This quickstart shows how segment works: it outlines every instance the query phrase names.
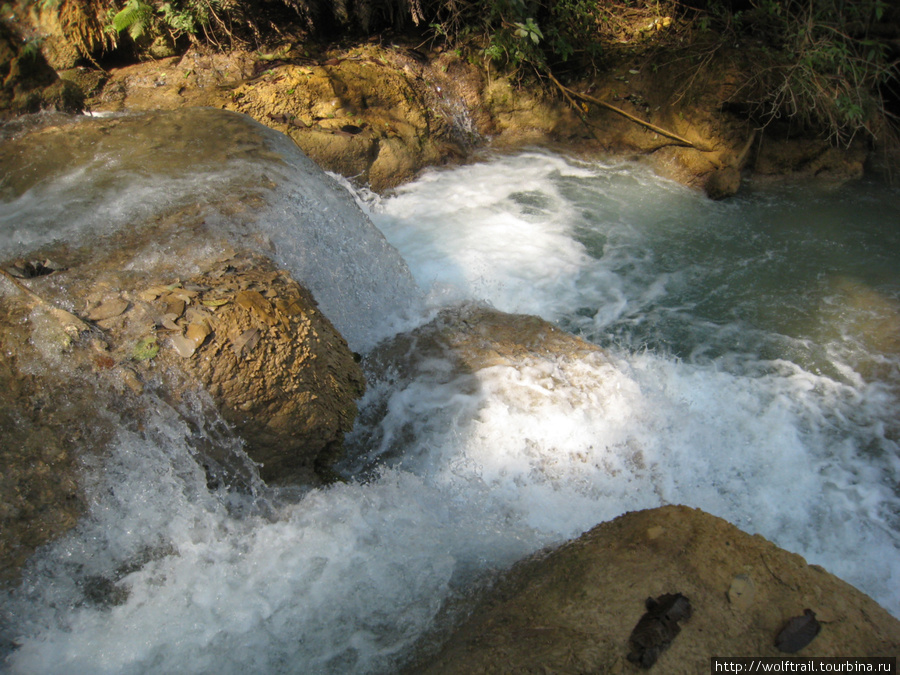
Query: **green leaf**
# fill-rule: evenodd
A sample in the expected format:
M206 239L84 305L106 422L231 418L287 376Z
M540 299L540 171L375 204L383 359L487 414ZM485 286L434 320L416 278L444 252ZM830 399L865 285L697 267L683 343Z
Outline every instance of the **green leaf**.
M126 29L132 38L136 40L142 36L148 28L153 12L152 7L141 0L128 0L124 8L113 17L111 24L116 31L120 33Z

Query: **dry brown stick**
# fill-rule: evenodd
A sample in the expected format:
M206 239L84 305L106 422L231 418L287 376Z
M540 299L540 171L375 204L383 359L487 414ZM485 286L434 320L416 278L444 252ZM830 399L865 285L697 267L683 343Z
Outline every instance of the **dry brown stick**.
M13 284L17 289L42 306L47 308L62 324L65 331L76 334L92 330L90 326L72 313L58 307L46 300L22 283L15 277L3 268L0 268L0 274Z
M586 94L583 94L570 89L561 84L552 74L548 72L549 77L571 101L570 94L610 110L626 118L659 134L677 141L689 147L704 151L692 142L672 132L666 130L640 119L613 105L595 98Z
M588 123L584 114L585 112L570 95L566 88L561 85L552 74L548 72L547 74L558 87L570 104L579 114L583 123L595 140L599 140L593 127Z

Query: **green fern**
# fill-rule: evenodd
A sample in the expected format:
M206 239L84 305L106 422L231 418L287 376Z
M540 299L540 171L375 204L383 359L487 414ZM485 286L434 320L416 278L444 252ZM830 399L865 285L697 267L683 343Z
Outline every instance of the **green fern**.
M140 0L128 0L124 8L113 16L111 23L114 30L119 33L125 30L127 30L131 38L136 40L142 36L147 30L150 25L153 14L153 8L148 4Z

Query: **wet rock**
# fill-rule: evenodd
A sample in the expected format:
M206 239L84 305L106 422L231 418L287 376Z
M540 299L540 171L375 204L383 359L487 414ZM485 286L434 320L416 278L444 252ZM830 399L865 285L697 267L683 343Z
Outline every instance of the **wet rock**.
M213 396L224 416L245 440L247 452L260 466L263 479L280 483L314 480L315 469L326 467L340 455L344 433L352 427L356 412L356 400L364 390L364 376L344 340L319 310L311 294L261 256L247 255L226 260L189 281L206 290L193 296L191 304L203 307L206 319L195 314L188 324L189 308L176 326L185 332L169 336L176 349L162 350L156 360L175 369L172 394L199 384ZM226 303L210 302L212 307L203 306L206 298L230 299ZM176 374L181 370L188 378Z
M83 97L77 87L68 82L60 81L53 70L47 63L34 42L26 42L20 39L4 21L0 21L0 117L35 112L42 109L49 109L70 111L79 110L83 101Z
M119 316L127 310L129 306L129 302L120 298L116 298L105 302L94 308L87 313L87 319L94 321L101 321Z
M123 297L103 301L91 314L105 326L78 337L56 340L54 330L64 337L62 325L29 295L10 284L0 284L0 340L5 350L0 372L0 582L14 579L24 561L40 546L74 526L86 508L82 464L102 465L102 457L119 424L139 424L148 394L169 401L176 408L199 389L208 391L221 413L244 439L244 449L260 466L261 477L271 482L319 484L318 470L323 470L341 453L343 434L351 428L364 384L362 372L342 337L319 311L311 295L266 258L250 254L227 258L175 289L164 277L141 277L123 270L123 260L137 245L105 259L95 258L53 278L53 285L39 289L52 302L80 304L99 287L119 287ZM150 318L168 305L172 292L191 300L169 335ZM162 290L153 301L139 299L148 288ZM166 229L163 225L150 235L158 240ZM134 299L136 304L125 312L125 297ZM236 479L223 472L220 483ZM204 459L205 445L196 454ZM119 418L104 413L113 409Z
M866 595L821 569L761 538L743 532L719 518L681 505L629 513L603 524L556 550L543 552L516 566L452 633L436 653L427 653L406 672L433 675L438 673L549 672L616 673L638 671L628 660L628 641L642 617L644 598L655 596L657 611L667 606L680 618L687 606L668 589L679 589L695 606L690 622L660 655L652 671L674 675L708 672L710 654L782 656L772 639L788 622L790 646L812 631L809 615L802 617L803 625L786 621L797 613L796 606L814 606L818 614L831 617L828 627L803 649L804 656L892 656L900 651L900 622ZM738 612L728 599L727 592L738 575L753 577L757 602Z
M708 197L715 200L723 199L731 196L737 193L741 182L741 175L739 170L734 167L726 167L715 171L707 178L704 189Z
M266 481L322 485L321 471L341 452L343 435L352 426L364 382L361 370L345 341L316 306L313 296L264 255L250 253L207 224L205 206L191 204L167 209L141 222L137 217L119 231L93 234L81 244L51 243L0 262L0 450L0 583L13 581L33 552L75 525L86 510L92 487L103 481L106 458L116 447L117 434L146 434L148 418L164 409L185 421L185 439L199 467L208 469L212 489L245 489L259 485L254 459ZM112 153L132 169L167 170L173 161L166 151L213 153L212 165L227 163L230 146L198 142L197 133L183 139L169 132L200 113L193 111L135 119L73 120L57 116L0 144L0 168L14 167L22 156L29 157L29 171L6 171L1 182L4 198L13 198L90 160L96 154ZM249 178L247 187L226 190L215 204L225 212L247 214L243 222L252 244L256 184ZM271 153L270 141L241 122L232 127L224 120L227 136L246 153ZM150 158L124 152L117 143L124 138L128 148L142 133L153 139L154 155ZM202 425L209 418L221 425L213 438ZM42 274L34 261L51 261L52 274ZM183 339L190 348L179 355L171 339ZM159 149L159 136L167 136L166 148Z
M22 296L0 291L0 344L4 344L4 355L0 362L0 586L15 581L23 563L38 548L73 527L87 508L82 480L82 463L92 454L100 456L115 430L110 420L96 414L94 393L86 381L94 380L93 357L98 353L91 345L85 345L83 358L72 357L72 345L60 346L61 359L49 367L45 364L45 354L36 345L46 346L31 333L39 320Z
M518 366L527 361L547 357L554 359L575 360L604 355L601 348L559 328L537 316L507 313L478 305L471 305L444 311L431 323L409 334L402 335L376 349L370 357L373 367L377 369L379 361L393 368L417 370L422 362L426 364L437 358L452 358L459 372L472 372L494 366Z
M814 178L824 181L840 183L861 178L865 171L865 164L868 153L865 143L858 139L845 148L836 147L823 138L791 137L785 132L776 129L763 135L756 152L753 167L755 175L762 178L776 178L788 175L799 177Z

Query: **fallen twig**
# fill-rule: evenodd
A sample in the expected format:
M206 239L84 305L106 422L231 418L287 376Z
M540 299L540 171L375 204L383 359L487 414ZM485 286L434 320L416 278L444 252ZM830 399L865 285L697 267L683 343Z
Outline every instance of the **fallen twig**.
M63 325L64 330L69 333L79 334L91 330L92 327L72 313L58 307L43 298L29 288L6 270L0 267L0 274L13 284L17 289L39 304L44 307L60 321Z
M552 74L548 72L548 76L566 97L572 103L571 96L575 96L591 103L598 105L618 114L654 132L666 137L677 141L685 146L704 151L708 151L703 148L699 147L691 141L672 132L668 131L634 116L620 108L591 96L570 89L561 84Z
M584 114L585 111L581 109L571 96L568 90L560 84L552 74L548 72L547 74L555 84L559 87L561 92L570 104L579 114L585 126L594 139L599 141L599 140L593 127L587 123Z

